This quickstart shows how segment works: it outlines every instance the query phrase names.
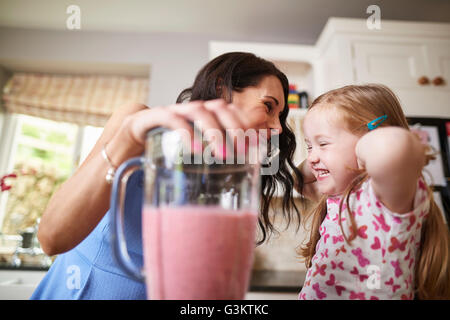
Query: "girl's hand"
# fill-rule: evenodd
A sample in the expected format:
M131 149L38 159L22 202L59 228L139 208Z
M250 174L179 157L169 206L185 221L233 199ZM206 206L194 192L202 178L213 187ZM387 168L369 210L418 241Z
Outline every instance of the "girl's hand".
M415 139L416 137L418 141L419 141L422 147L422 150L425 156L424 162L425 160L424 166L428 165L429 162L436 159L437 151L436 153L428 142L429 138L427 132L419 129L411 129L411 133Z
M393 212L400 213L410 212L416 190L417 181L421 174L422 169L425 164L425 147L417 136L412 133L408 130L403 128L390 126L392 127L384 127L371 131L360 138L356 145L355 152L358 160L358 164L364 168L372 179L372 185L377 196L385 206Z

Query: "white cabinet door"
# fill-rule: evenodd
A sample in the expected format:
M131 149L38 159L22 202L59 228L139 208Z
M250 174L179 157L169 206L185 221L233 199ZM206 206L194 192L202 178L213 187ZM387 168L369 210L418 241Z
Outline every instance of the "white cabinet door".
M430 79L431 81L437 77L443 78L445 84L436 86L445 90L450 90L450 42L442 42L438 44L430 44L428 47L428 54L430 62Z
M355 80L358 83L382 83L388 86L400 88L419 88L418 79L423 76L431 76L427 74L429 69L426 51L426 45L418 43L398 43L391 41L380 41L372 40L370 41L357 41L353 43L353 53Z
M431 117L450 118L450 87L448 83L450 79L450 44L444 41L427 41L423 40L415 42L396 42L392 39L384 40L357 40L352 43L355 82L360 84L369 83L382 83L391 88L399 98L404 112L408 116ZM444 85L436 86L430 82L437 76L441 76L445 81ZM422 77L427 77L430 84L419 84L418 80Z
M450 42L442 40L426 41L426 51L428 70L426 74L429 79L430 83L422 86L414 90L400 86L393 88L399 97L401 101L406 114L412 116L424 116L446 118L450 118ZM441 77L445 82L441 85L434 85L433 81L436 77Z

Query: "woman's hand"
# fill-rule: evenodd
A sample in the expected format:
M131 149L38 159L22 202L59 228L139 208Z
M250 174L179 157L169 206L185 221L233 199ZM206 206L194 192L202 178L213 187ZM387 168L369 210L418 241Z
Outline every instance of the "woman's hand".
M189 132L190 141L183 141L192 145L194 134L192 123L198 126L205 134L205 138L210 139L209 133L214 132L218 130L224 134L226 129L247 129L248 121L239 109L231 104L227 104L223 99L204 101L196 101L183 104L176 104L164 107L146 108L134 113L128 115L123 121L117 132L112 138L111 144L116 148L108 147L108 152L114 163L119 164L129 158L142 153L144 149L145 137L146 133L151 129L157 127L164 127L175 130L182 129Z
M227 129L247 128L247 122L239 109L223 100L212 100L205 102L199 101L154 108L149 108L142 104L128 104L116 110L108 121L102 134L86 159L70 178L53 194L42 216L38 233L38 237L43 249L48 255L52 255L68 251L80 243L95 227L103 217L109 207L111 187L105 179L109 166L101 154L102 148L106 145L106 151L109 158L116 167L128 159L140 155L144 150L146 132L155 127L166 127L172 129L184 129L189 131L193 140L193 128L191 123L199 124L201 130L205 132L209 129L217 129L222 132Z
M317 187L317 181L313 173L312 172L310 167L306 160L304 160L298 167L303 177L303 183L304 181L303 189L301 190L296 190L300 193L306 198L312 201L317 202L320 198L320 194Z
M301 172L304 180L304 184L308 184L311 183L316 182L316 179L314 175L311 170L310 166L308 165L307 160L304 160L299 166L298 168Z

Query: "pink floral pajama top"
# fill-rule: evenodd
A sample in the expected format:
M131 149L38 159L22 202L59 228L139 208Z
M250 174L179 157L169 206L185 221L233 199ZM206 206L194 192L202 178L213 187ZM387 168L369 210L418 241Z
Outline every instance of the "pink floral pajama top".
M358 191L351 194L350 203L357 227L357 235L349 246L344 239L338 220L340 197L328 197L327 202L327 214L319 229L321 237L316 246L316 252L312 260L312 267L308 269L303 287L298 299L414 299L414 275L416 258L420 242L421 227L429 207L429 201L424 181L419 178L414 201L414 208L411 212L400 214L391 212L377 199L369 179L363 183ZM347 238L351 235L350 220L344 203L341 216L343 228Z

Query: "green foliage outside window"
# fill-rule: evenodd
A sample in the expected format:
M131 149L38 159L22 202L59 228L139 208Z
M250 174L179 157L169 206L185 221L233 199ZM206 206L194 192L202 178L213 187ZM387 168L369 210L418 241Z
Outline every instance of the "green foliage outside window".
M76 138L77 126L72 124L60 123L43 119L24 116L19 132L17 150L14 156L14 167L13 172L17 178L8 178L8 183L11 187L8 191L8 199L6 209L1 232L5 234L16 234L25 229L34 225L45 209L52 194L71 174L73 166L73 147Z

